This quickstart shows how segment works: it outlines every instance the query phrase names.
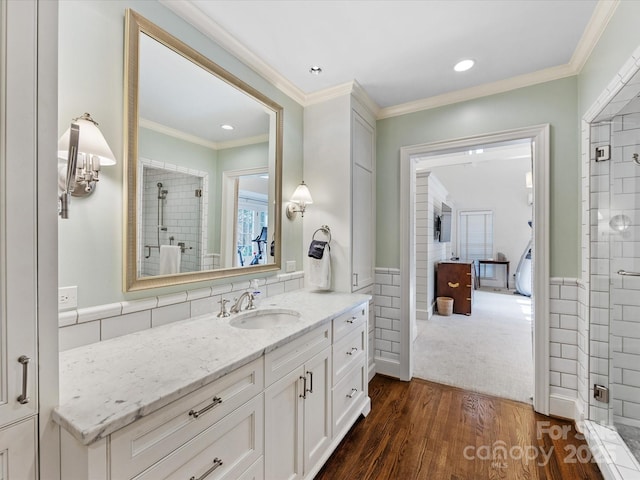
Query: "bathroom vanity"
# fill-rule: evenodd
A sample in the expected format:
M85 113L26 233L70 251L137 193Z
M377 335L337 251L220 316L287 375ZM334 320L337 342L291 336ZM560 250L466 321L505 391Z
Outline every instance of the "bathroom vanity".
M60 404L53 417L61 427L62 478L100 480L179 478L206 479L313 478L359 416L370 411L367 383L368 295L297 291L264 299L259 309L219 319L214 313L63 352L60 356Z

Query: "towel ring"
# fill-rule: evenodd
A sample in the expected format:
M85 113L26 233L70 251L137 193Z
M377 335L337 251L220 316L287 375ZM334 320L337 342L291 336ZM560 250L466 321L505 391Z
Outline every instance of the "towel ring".
M317 239L315 237L318 232L321 232L328 236L328 243L330 243L332 238L330 229L327 225L323 225L315 231L312 236L313 241Z

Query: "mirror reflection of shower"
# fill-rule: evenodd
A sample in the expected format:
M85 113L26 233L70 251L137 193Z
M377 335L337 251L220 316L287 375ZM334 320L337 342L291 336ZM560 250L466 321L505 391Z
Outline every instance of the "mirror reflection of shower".
M213 267L213 260L206 264L209 257L206 244L208 236L207 227L207 214L208 184L207 173L162 162L146 160L141 162L140 175L141 194L138 209L141 213L138 230L140 246L138 268L138 276L152 276L160 274L160 246L171 245L181 247L180 272L194 272Z
M167 197L168 191L167 189L163 189L163 184L160 182L157 183L158 191L158 220L157 224L158 230L158 236L160 231L167 231L167 227L164 224L164 201ZM160 245L159 236L158 237L158 245Z

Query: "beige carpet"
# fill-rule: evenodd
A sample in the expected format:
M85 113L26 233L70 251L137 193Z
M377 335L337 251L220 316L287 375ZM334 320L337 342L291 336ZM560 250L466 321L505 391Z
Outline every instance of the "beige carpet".
M418 335L414 343L414 376L419 378L514 400L530 403L534 387L533 376L531 308L531 298L505 293L476 290L471 316L460 315L442 316L434 314L430 320L418 322Z

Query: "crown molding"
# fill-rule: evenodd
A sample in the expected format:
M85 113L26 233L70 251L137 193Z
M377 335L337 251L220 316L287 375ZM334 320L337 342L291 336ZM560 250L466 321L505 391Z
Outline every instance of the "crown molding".
M613 15L621 0L599 0L597 4L594 12L575 50L569 63L574 69L577 75L581 71Z
M402 104L383 108L378 106L355 80L350 82L307 94L292 83L233 37L219 25L191 3L178 0L160 0L158 1L196 28L268 81L285 94L304 107L352 93L371 111L378 120L407 114L505 92L578 74L582 69L619 4L620 0L599 0L592 16L569 62L565 64L495 82L455 91Z
M218 24L206 15L192 3L181 0L159 0L159 2L211 39L228 52L264 78L273 85L298 103L304 106L306 101L306 94L263 60L247 48Z
M261 135L222 142L214 142L167 126L141 117L139 120L139 127L144 128L191 143L203 146L215 150L219 150L238 147L267 142L269 138L268 134Z
M270 135L266 134L261 135L223 142L216 143L218 145L217 149L220 150L239 147L256 144L265 143L269 141L269 136Z
M574 70L568 64L549 68L535 72L499 81L450 92L440 95L381 109L377 117L378 120L407 114L470 100L501 93L574 75Z
M407 103L380 109L377 116L378 120L407 114L496 94L551 81L579 74L618 6L620 0L599 0L592 16L568 64L549 68L495 82L485 84Z

